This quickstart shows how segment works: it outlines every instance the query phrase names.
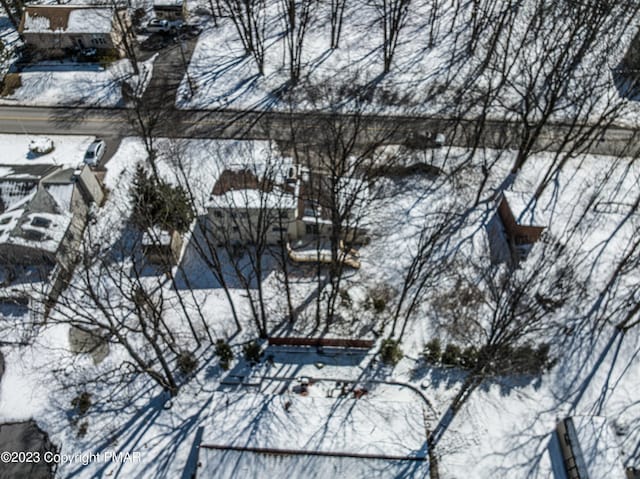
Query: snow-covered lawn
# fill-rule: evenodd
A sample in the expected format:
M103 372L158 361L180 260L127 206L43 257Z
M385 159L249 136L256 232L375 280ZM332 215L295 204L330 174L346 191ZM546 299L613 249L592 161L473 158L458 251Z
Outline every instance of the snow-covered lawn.
M140 75L134 75L130 62L126 60L118 60L104 68L97 64L85 64L66 62L62 63L48 62L27 67L19 73L22 86L11 95L0 99L0 104L42 106L81 106L110 107L123 106L122 84L126 82L141 95L151 79L154 56L149 60L139 63Z
M76 167L82 164L88 147L95 138L86 136L54 135L42 136L34 135L0 134L0 149L2 153L0 160L0 164L7 165L46 164L60 165L70 167ZM53 144L53 150L48 154L36 155L30 151L30 144L45 143L48 138Z

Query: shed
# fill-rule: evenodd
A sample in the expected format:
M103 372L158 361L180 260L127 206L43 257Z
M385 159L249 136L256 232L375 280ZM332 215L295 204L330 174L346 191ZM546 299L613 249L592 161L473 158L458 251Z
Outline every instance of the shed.
M498 214L504 226L505 232L511 247L518 256L524 257L535 243L539 241L546 227L546 221L542 214L536 207L535 203L529 194L511 191L504 191L500 200L498 208Z
M186 22L188 15L187 2L183 0L154 0L153 5L154 14L156 18L171 21L181 20Z
M154 227L145 232L142 239L143 253L149 263L157 265L176 265L179 261L181 253L183 241L182 235L176 230L169 232L160 228Z

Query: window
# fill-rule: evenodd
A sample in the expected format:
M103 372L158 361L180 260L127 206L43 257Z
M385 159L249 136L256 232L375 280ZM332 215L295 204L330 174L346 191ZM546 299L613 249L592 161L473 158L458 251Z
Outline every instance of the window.
M24 232L24 237L29 240L34 241L42 241L45 239L45 235L42 233L37 231L31 230L27 230L25 231Z
M305 227L306 234L317 234L319 233L319 229L317 224L306 224Z
M31 225L37 227L48 228L52 221L41 217L34 217L32 220Z
M218 210L214 210L213 215L214 213L214 216L218 218L222 218L224 216L222 212Z
M287 228L281 227L273 227L272 230L273 232L278 233L285 233L287 232Z
M288 212L286 211L280 211L279 214L279 218L282 219L288 219Z

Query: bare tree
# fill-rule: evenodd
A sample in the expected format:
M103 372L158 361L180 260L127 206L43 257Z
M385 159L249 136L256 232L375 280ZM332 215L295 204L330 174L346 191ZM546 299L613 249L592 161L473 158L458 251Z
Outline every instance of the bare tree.
M283 249L287 243L289 226L296 220L297 200L288 180L296 181L294 165L283 164L273 149L256 151L247 146L242 152L241 164L229 165L221 174L214 188L210 206L211 230L226 252L226 257L236 276L245 291L256 327L261 336L266 336L269 328L265 293L263 284L264 278L276 256L283 254ZM290 313L292 308L290 301L290 292L287 288Z
M14 28L17 30L19 28L20 20L20 16L22 11L24 7L24 3L19 0L8 1L10 0L0 0L0 5L6 14Z
M120 258L115 258L102 252L98 242L93 242L89 232L83 245L82 258L78 273L67 289L59 298L56 310L56 319L100 338L115 347L121 347L126 352L124 363L134 370L146 375L174 397L179 389L175 374L174 362L185 345L181 344L172 326L168 324L166 317L166 300L161 285L144 281L135 262L120 262L122 252L109 252Z
M307 153L304 161L311 173L305 194L305 198L316 222L316 249L320 251L322 240L326 241L326 247L329 251L331 259L327 266L325 293L326 302L324 314L329 323L335 317L337 301L345 271L353 265L353 254L362 243L367 241L366 223L372 202L377 196L378 181L393 164L393 159L384 154L382 146L388 142L395 130L393 126L373 125L360 110L364 106L356 106L356 113L348 116L333 112L318 119L319 133L314 142L306 147Z
M376 0L374 4L379 16L379 21L382 27L383 39L382 50L383 48L383 72L388 73L391 68L393 60L398 44L400 38L400 34L408 19L409 13L410 0Z
M342 31L344 14L347 4L347 0L330 0L330 14L331 34L330 49L335 49L339 48L340 39Z
M260 75L264 73L265 34L266 30L267 12L265 0L223 0L224 6L233 22L241 41L247 55L251 55L255 61Z
M242 331L242 325L239 319L235 303L231 293L226 274L226 261L219 247L216 232L213 225L208 216L196 217L191 244L200 259L205 263L216 280L222 287L229 305L233 319L238 331ZM188 196L191 207L194 212L207 211L208 203L198 196L193 179L194 167L189 160L188 155L179 143L173 143L169 152L170 160L180 184L182 185ZM181 271L182 276L186 282L190 282L189 278L185 271ZM219 157L213 156L210 161L220 161Z
M308 30L311 24L312 18L316 5L316 0L281 0L281 7L283 11L283 18L285 29L286 42L288 54L288 62L290 81L292 85L296 85L300 79L304 41Z
M537 244L542 250L536 256L536 268L524 268L510 270L503 267L485 266L471 258L465 258L459 268L468 271L459 276L451 293L453 299L472 298L465 316L450 317L445 310L439 309L438 314L442 315L443 329L448 331L454 339L471 346L467 375L451 404L439 429L435 430L429 440L431 446L435 446L447 425L474 391L485 381L491 378L516 374L539 374L554 363L549 354L549 343L543 339L552 337L560 331L557 324L550 320L554 312L561 308L575 296L577 286L571 259L567 260L563 255L564 248L559 243ZM457 310L449 310L450 315L455 315ZM469 287L476 292L467 294Z

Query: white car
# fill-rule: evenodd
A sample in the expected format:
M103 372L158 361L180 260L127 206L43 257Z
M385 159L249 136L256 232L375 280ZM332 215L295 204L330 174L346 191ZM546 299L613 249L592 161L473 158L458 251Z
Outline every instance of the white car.
M84 163L90 166L96 166L104 155L105 151L105 142L100 139L96 139L88 148L85 154Z
M175 31L182 26L182 22L178 20L176 21L170 21L162 19L153 19L149 21L146 27L146 31L150 33L166 33L170 32Z

